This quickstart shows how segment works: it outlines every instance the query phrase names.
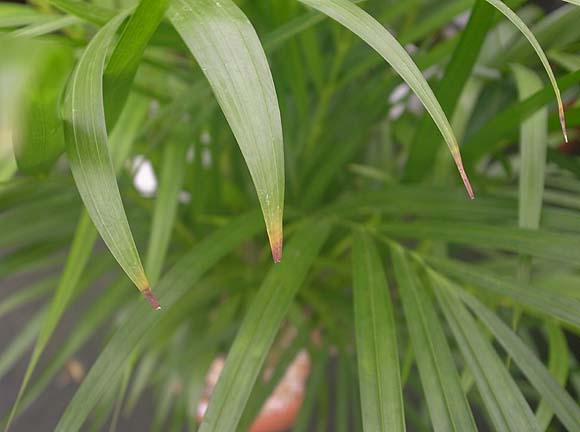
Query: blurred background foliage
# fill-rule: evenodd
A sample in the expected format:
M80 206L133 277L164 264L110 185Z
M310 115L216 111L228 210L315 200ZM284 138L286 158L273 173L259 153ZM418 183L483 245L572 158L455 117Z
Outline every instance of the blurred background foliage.
M297 391L285 399L293 431L424 430L580 430L580 272L580 103L580 6L554 1L504 1L530 27L554 69L565 107L569 141L564 143L553 89L528 39L484 0L369 0L356 2L394 35L422 71L452 125L477 199L469 201L438 129L413 92L384 60L349 30L298 1L242 0L235 1L254 27L267 56L281 114L285 176L285 245L282 263L273 265L254 184L231 128L213 94L223 84L209 83L188 48L202 40L181 40L174 8L199 7L197 23L211 25L209 0L142 1L132 19L123 21L136 3L130 0L30 0L27 4L0 2L0 322L3 328L0 355L1 414L5 425L12 416L12 430L196 430L201 400L209 400L208 369L225 354L227 359L208 408L204 431L246 430L268 410L259 411L296 358L305 369L294 378ZM74 68L87 58L89 41L105 62L103 72L89 62L78 78L87 85L86 107L106 118L105 138L132 237L163 310L155 312L146 305L99 236L82 202L69 166L70 120L66 112ZM108 183L102 177L103 208L116 207ZM111 44L95 45L110 27Z

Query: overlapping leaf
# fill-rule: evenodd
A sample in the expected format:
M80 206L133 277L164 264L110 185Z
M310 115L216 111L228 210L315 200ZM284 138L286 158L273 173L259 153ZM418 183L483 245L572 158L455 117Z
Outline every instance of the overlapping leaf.
M275 263L281 260L283 239L282 226L284 195L284 157L281 121L276 94L268 63L259 40L250 22L232 0L175 0L168 11L170 19L197 61L212 87L221 108L237 140L253 180L265 220L273 256Z

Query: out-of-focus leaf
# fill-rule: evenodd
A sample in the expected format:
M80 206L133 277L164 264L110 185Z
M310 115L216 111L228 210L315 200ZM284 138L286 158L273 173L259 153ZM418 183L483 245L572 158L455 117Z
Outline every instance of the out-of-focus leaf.
M82 212L75 233L70 251L61 277L45 318L42 329L36 343L30 360L16 401L13 407L13 414L18 410L18 406L34 370L40 358L62 315L71 301L91 255L92 250L97 237L97 232L87 212ZM137 129L145 114L146 100L138 97L131 97L122 116L123 124L113 132L111 139L113 157L113 161L119 171L122 162L131 148Z
M38 54L31 66L33 70L28 75L21 99L17 121L19 127L13 133L13 143L15 150L15 155L19 170L27 174L46 174L58 157L64 150L64 144L63 123L60 114L60 104L66 81L73 66L73 53L70 47L48 42L28 41L18 41L26 50L26 43L38 44Z
M48 21L30 25L13 32L12 35L16 37L28 37L28 38L41 36L50 33L54 32L81 22L80 18L73 16L56 16Z
M413 238L441 240L469 245L476 245L480 247L494 248L526 254L552 260L557 260L565 263L576 264L578 254L580 254L580 236L572 234L566 234L544 230L536 231L490 225L465 223L429 222L398 222L383 224L382 229L390 235L405 238Z
M472 166L482 157L489 152L497 149L497 141L512 130L516 130L521 121L525 119L535 112L541 107L551 101L553 97L553 91L551 86L548 86L523 101L518 101L496 114L487 122L467 139L462 148L464 158L466 166ZM563 91L576 85L580 79L580 71L576 71L557 79L558 87Z
M79 321L67 338L66 342L51 357L47 365L43 368L38 377L32 380L28 390L24 392L19 408L16 414L25 410L37 399L50 383L54 377L62 368L65 363L80 347L84 345L95 332L105 321L127 298L127 292L128 282L123 278L120 283L115 283L88 308L83 314L83 319Z
M466 398L461 387L459 376L448 344L434 307L424 287L418 287L416 277L402 249L393 245L392 250L394 267L407 323L420 375L423 388L433 427L437 431L475 431L476 427Z
M405 426L396 333L393 311L386 278L376 246L366 234L358 234L354 241L352 264L357 357L361 398L361 405L365 430L372 431L405 431Z
M165 144L160 182L155 203L151 233L145 263L146 268L152 283L156 283L161 273L163 264L168 248L179 202L179 196L184 179L187 160L186 156L187 146L180 142L170 142Z
M557 81L547 58L541 46L534 35L522 19L506 5L500 0L485 0L503 14L507 19L511 21L526 38L532 46L539 58L548 76L556 96L558 107L559 117L563 135L567 143L568 140L565 121L564 109Z
M287 249L283 263L272 268L268 274L247 313L230 350L223 370L212 396L201 427L200 432L235 430L242 414L260 370L281 323L297 291L330 232L329 225L316 224L308 226L295 234Z
M520 144L521 164L519 184L519 224L520 228L535 229L539 228L544 186L544 176L546 160L548 108L543 108L523 122L520 129ZM520 99L524 100L543 88L543 84L534 72L519 65L513 65L512 68L518 87Z
M530 431L539 432L540 428L528 404L505 366L491 345L482 334L473 318L460 301L444 290L435 290L436 294L447 321L450 326L461 352L473 376L488 413L496 429L503 431Z
M473 198L473 192L464 170L457 142L450 125L437 99L419 69L405 50L391 34L376 20L357 6L347 0L298 0L318 10L339 22L361 38L383 57L397 72L415 93L431 116L439 129L449 148L470 197Z
M540 394L542 398L556 414L566 428L571 431L580 429L580 409L578 405L554 378L536 356L514 332L498 317L474 297L465 291L456 288L440 277L439 282L446 289L456 293L446 293L447 298L455 295L462 299L491 331L499 342L520 368L524 374ZM460 304L455 300L453 304Z
M494 9L483 0L478 0L473 7L469 21L462 33L458 44L445 70L445 74L438 84L435 93L445 113L450 116L454 112L462 91L469 77L494 17ZM436 126L428 116L423 116L410 148L408 159L405 168L405 178L409 180L416 180L424 177L429 171L429 167L435 157L437 148L439 144L437 140L432 139L436 132Z
M196 59L209 82L240 147L253 180L262 209L275 263L281 260L283 238L282 225L284 194L284 159L281 121L275 89L267 60L259 40L250 22L232 0L198 0L175 0L169 8L170 20Z
M551 374L556 380L560 386L564 388L569 374L570 367L568 347L565 335L560 326L550 321L546 326L548 337L549 356L548 357L548 369ZM543 430L547 429L552 419L554 412L544 399L539 404L536 414L538 422Z
M312 415L315 411L316 400L321 386L324 386L324 380L326 372L328 359L327 352L321 350L321 352L317 352L313 363L312 372L308 380L306 392L304 399L301 405L300 410L293 428L292 432L308 432L311 421Z
M21 306L31 301L33 301L47 294L50 289L54 288L55 282L54 278L46 278L28 287L21 289L4 299L0 303L0 318Z
M466 283L473 284L497 296L510 298L531 312L557 319L580 330L580 317L577 312L580 308L580 301L559 295L508 279L498 277L488 271L478 269L473 266L446 259L428 257L427 261L439 270Z
M116 180L113 164L109 152L103 102L102 80L105 57L116 31L127 14L123 13L112 20L97 33L84 51L71 80L65 105L65 127L66 147L72 173L86 208L102 238L115 258L129 277L150 303L153 308L158 309L159 305L151 290L129 227Z
M121 377L124 363L134 350L148 335L163 317L163 313L152 314L145 304L139 302L131 308L124 323L119 328L99 356L62 416L56 429L59 432L79 431L88 415L108 389L116 385ZM259 229L260 224L255 213L238 218L199 243L176 264L159 282L157 292L168 309L179 301L198 279L220 259L244 240L255 234Z
M133 81L146 46L164 16L169 0L141 0L126 24L106 66L103 79L105 115L107 127L111 131L122 111L132 86Z

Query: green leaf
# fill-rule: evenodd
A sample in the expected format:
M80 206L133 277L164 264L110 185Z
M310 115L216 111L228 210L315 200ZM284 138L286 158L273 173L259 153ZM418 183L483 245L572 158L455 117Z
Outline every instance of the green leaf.
M567 430L580 430L580 407L553 377L537 357L515 333L499 318L474 297L468 293L440 280L440 284L444 284L444 288L451 290L469 306L478 317L490 330L498 341L512 358L530 382L540 394L544 400L556 414Z
M544 230L530 230L482 224L455 222L397 222L382 224L381 228L387 233L396 237L441 240L469 245L476 245L480 247L499 249L531 255L552 260L556 260L573 265L577 263L577 257L580 252L580 236L574 234L562 233Z
M284 261L270 270L245 317L227 357L225 365L215 389L204 417L200 432L217 431L235 431L260 370L281 323L308 271L323 245L330 231L330 226L317 224L303 229L296 233L287 248Z
M159 309L159 304L154 296L142 266L129 226L116 180L113 164L109 152L103 102L102 80L105 57L116 31L126 16L125 12L112 20L97 33L85 50L78 64L71 80L65 105L65 127L66 147L72 173L86 208L98 231L111 252L128 276L147 299L153 308Z
M464 170L457 142L450 125L437 99L419 69L405 50L389 32L371 16L354 4L346 0L298 0L303 3L316 9L327 15L343 25L356 34L368 44L388 62L415 93L431 116L439 129L449 148L470 197L473 198L473 191Z
M95 362L57 425L56 432L72 432L80 429L89 414L103 395L120 380L125 362L141 341L145 339L163 317L163 313L151 314L145 304L138 302L129 311L126 320L116 331ZM182 298L201 276L221 258L244 240L255 234L259 229L259 221L255 214L240 217L214 233L199 243L178 262L159 282L157 292L168 310ZM196 301L193 295L190 301Z
M128 22L124 27L118 42L109 60L103 76L105 114L107 129L112 130L124 106L131 89L132 84L140 62L147 45L164 16L169 0L141 0L130 17Z
M184 180L187 163L186 152L188 147L181 142L170 142L165 144L161 174L153 215L153 219L145 264L148 273L152 283L156 283L162 271L163 264L169 245L179 203L179 196Z
M460 301L445 290L437 289L436 294L447 321L450 326L462 354L473 375L477 387L496 430L517 432L522 431L540 431L539 426L528 404L505 366L490 344L482 334L473 318ZM436 278L434 282L438 282Z
M557 294L525 284L519 283L513 280L498 277L488 271L478 269L473 266L441 258L428 257L427 261L435 267L450 276L458 279L466 283L473 284L497 296L504 296L512 299L530 311L543 316L547 316L569 324L575 328L580 330L580 316L578 312L580 308L580 301Z
M445 74L437 86L435 93L445 113L450 116L455 110L463 89L469 77L493 20L495 10L483 0L478 0L473 7L469 21L462 33L458 44L445 70ZM435 157L439 142L431 138L436 134L436 126L428 116L423 116L411 145L404 176L408 180L416 180L424 177L429 171L429 167Z
M520 146L521 162L519 185L519 226L522 228L535 229L539 228L543 198L544 182L544 176L546 161L548 113L547 108L543 108L523 122L520 129ZM543 88L543 84L534 72L519 65L511 65L516 81L520 99L524 100Z
M364 429L368 431L405 431L405 426L395 323L388 285L379 255L375 245L366 234L358 234L354 241L352 264L357 357Z
M475 431L476 427L466 397L462 391L459 376L448 344L434 307L424 287L418 287L416 277L402 249L397 246L392 246L392 253L393 263L408 327L433 427L437 431Z
M547 86L525 100L516 102L494 115L489 121L484 124L466 141L462 147L465 162L468 167L473 165L482 157L490 151L498 149L497 141L505 137L505 134L515 131L520 123L544 105L550 102L553 97L553 91L551 86ZM580 71L575 71L558 79L558 86L563 91L577 85L580 79Z
M45 367L43 368L38 377L32 380L28 390L24 392L19 408L16 414L25 410L38 398L51 382L55 375L62 369L65 364L78 349L85 344L96 331L105 321L127 298L127 289L128 283L124 277L120 283L115 283L108 289L85 310L82 315L83 319L78 322L67 338L66 342L53 354Z
M73 239L70 251L57 287L46 314L40 334L37 340L21 385L16 401L13 406L11 416L15 414L33 373L48 342L70 302L75 294L84 271L89 261L98 234L87 212L82 211ZM111 138L113 161L119 172L122 162L130 150L138 128L144 117L147 99L133 97L128 100L126 109L122 114L121 118L123 122L120 127L114 130Z
M273 81L265 54L253 27L240 9L230 0L175 0L169 8L169 18L197 61L209 82L241 149L255 186L266 224L274 261L279 262L281 258L283 237L282 226L284 195L284 159L282 129L279 108Z
M324 379L326 374L328 361L328 354L326 350L321 350L315 353L312 370L308 381L306 393L303 401L300 407L300 410L295 422L292 432L308 432L311 421L312 415L315 411L315 403L322 385L324 387Z
M548 334L548 345L549 349L548 364L548 369L551 375L555 378L559 385L564 388L569 374L570 367L568 347L565 334L559 326L552 322L547 322L546 327ZM554 412L544 399L539 404L536 414L539 423L543 430L547 429L552 419Z
M13 32L12 35L16 37L27 37L29 38L36 37L51 33L79 23L82 21L77 17L73 16L57 16L45 22L30 25Z
M532 46L539 58L548 76L556 96L558 107L559 117L563 135L567 143L568 139L565 122L564 109L558 85L548 59L545 54L541 46L534 35L522 19L500 0L485 0L503 14L509 21L511 21L526 38Z

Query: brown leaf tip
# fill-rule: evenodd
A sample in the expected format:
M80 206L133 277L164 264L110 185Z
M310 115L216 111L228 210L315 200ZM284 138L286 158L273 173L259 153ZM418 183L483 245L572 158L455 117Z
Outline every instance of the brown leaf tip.
M454 158L461 177L470 199L474 200L474 193L471 185L464 168L462 162L461 158L462 157L458 156Z
M142 291L142 293L145 298L154 310L158 310L162 309L157 299L150 288L146 288L146 289Z
M272 256L275 263L277 263L281 262L282 256L283 243L282 239L279 240L273 243L271 243Z

